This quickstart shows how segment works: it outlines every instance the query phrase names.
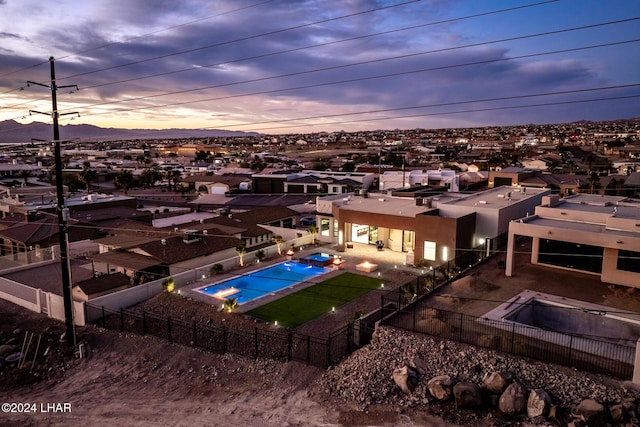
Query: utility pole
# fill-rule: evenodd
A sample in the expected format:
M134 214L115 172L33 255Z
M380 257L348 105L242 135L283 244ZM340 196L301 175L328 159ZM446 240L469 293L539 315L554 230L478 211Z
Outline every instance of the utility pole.
M60 259L61 263L63 294L66 331L65 336L67 345L72 348L76 346L76 342L75 327L73 317L73 303L71 289L70 263L68 253L68 230L67 226L68 216L68 209L65 208L64 203L61 150L60 145L58 119L60 115L57 110L57 89L61 88L74 87L78 89L77 85L57 86L56 84L54 58L50 57L51 80L50 85L28 81L28 85L33 84L50 88L52 95L52 113L44 113L30 109L30 114L34 112L37 113L50 115L53 120L53 135L56 181L57 205L57 210L59 232ZM79 113L66 113L62 115L75 114Z

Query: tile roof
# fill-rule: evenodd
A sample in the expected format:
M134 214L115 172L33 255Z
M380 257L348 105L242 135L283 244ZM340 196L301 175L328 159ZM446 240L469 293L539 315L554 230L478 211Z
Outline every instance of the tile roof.
M232 237L224 237L203 235L198 241L185 243L182 236L177 236L165 239L165 245L159 240L146 243L138 246L140 250L152 257L169 265L195 258L212 254L213 253L227 249L234 248L240 244L242 240Z
M150 256L140 254L121 250L113 250L106 252L89 256L92 261L108 264L115 265L136 271L140 271L152 267L162 264L161 261Z

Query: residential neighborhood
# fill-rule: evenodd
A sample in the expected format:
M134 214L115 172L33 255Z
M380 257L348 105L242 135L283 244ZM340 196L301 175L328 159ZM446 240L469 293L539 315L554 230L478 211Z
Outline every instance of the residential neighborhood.
M434 334L426 309L445 319L444 308L513 323L512 332L526 327L512 319L527 319L535 314L495 315L499 307L478 307L479 301L490 300L512 304L532 294L532 305L559 298L595 311L620 310L633 317L640 311L640 299L632 293L626 301L598 305L599 298L584 297L603 287L602 295L640 288L638 223L640 218L640 122L608 123L516 128L295 135L276 137L210 138L206 141L119 141L65 145L61 151L65 226L60 228L54 154L44 145L7 146L0 190L1 298L64 322L65 291L61 285L61 238L66 240L75 327L116 321L122 331L142 320L144 335L159 303L166 314L170 331L201 303L211 324L258 322L261 328L284 327L300 335L301 360L324 367L368 343L375 324L383 322L403 329L407 310L413 310L413 330ZM304 307L322 303L322 297L295 303L288 300L320 285L333 296L354 285L352 273L372 282L365 294L348 303L330 302L329 313L298 324L259 313L272 305ZM613 367L602 362L614 375L640 382L640 367L633 364L635 326L618 339L628 361ZM288 282L294 264L318 269L319 277ZM489 276L494 283L484 293L473 287L461 293L460 284ZM335 351L331 343L338 331L348 331L349 346ZM326 357L314 360L310 339L324 340ZM530 349L520 353L513 348L506 351L558 363ZM477 346L499 349L501 345L468 339ZM570 286L566 280L580 280L592 289ZM332 289L324 280L346 280ZM268 291L256 291L271 280L276 282ZM243 355L246 348L226 349ZM285 265L286 273L271 271ZM565 330L554 323L544 327ZM568 320L572 328L582 321ZM544 293L552 283L553 294ZM459 299L453 306L446 298Z

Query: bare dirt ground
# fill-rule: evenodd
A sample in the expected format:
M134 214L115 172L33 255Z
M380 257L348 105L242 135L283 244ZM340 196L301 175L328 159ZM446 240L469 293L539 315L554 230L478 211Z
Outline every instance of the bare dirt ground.
M298 363L281 363L268 360L249 360L230 355L218 355L170 344L153 338L125 335L92 327L78 328L78 341L87 344L89 357L80 359L65 351L65 345L58 340L64 325L0 300L0 312L3 320L0 324L0 339L5 342L13 337L22 340L25 332L48 333L50 350L47 356L38 358L32 373L30 363L20 370L10 366L0 370L0 403L9 402L37 404L33 413L1 413L0 424L4 426L121 426L365 426L454 426L426 413L401 413L392 407L372 407L365 412L348 406L314 389L314 382L324 371ZM71 404L71 412L43 412L41 404Z

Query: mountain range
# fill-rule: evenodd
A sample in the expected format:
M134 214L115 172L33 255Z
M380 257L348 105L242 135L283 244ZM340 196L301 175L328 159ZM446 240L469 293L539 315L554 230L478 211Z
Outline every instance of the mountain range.
M230 131L215 129L165 129L161 130L149 129L131 129L105 128L84 124L76 125L68 124L59 126L60 141L79 139L95 141L133 140L138 139L167 139L221 137L256 136L260 134L252 132ZM22 124L12 120L0 121L0 143L8 144L23 143L29 143L33 140L53 140L53 125L40 122L34 122L27 124Z

